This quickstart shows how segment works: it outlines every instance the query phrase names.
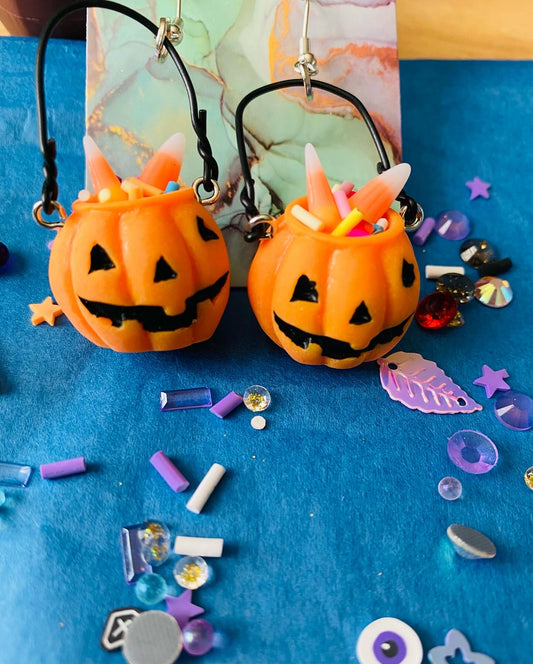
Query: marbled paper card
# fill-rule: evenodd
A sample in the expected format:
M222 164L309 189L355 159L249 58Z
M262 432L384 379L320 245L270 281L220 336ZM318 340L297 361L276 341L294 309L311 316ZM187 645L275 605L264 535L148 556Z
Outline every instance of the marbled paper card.
M221 197L212 210L228 244L232 265L232 286L245 285L247 269L256 246L244 243L241 235L246 221L239 196L243 181L235 144L234 115L238 102L251 90L272 81L296 77L293 66L298 57L305 5L305 0L182 0L182 11L184 38L178 49L194 84L200 107L207 110L208 136L220 168ZM180 179L189 184L202 173L202 162L196 151L196 138L191 126L185 89L172 60L159 63L154 56L154 38L147 30L130 19L109 10L90 9L87 46L87 128L120 177L138 175L154 150L176 131L184 132L188 143ZM350 104L316 89L312 101L306 101L303 87L272 93L252 102L244 113L244 126L260 212L278 213L290 200L305 194L304 147L308 141L314 143L331 183L349 180L360 186L376 175L377 153L363 120ZM399 82L395 0L311 0L308 33L311 50L317 59L320 79L346 89L364 102L379 130L392 160L398 160L401 151ZM161 17L175 18L176 0L129 0L127 4L158 24Z

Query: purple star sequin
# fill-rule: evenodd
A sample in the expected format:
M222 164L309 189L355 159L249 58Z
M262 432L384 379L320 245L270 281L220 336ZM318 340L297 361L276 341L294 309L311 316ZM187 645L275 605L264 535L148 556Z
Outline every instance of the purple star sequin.
M475 176L473 180L465 183L468 188L470 188L471 192L470 200L480 197L487 199L490 197L488 190L491 186L491 184L487 182L482 181L479 177Z
M493 370L487 365L483 365L482 370L482 376L473 381L474 385L482 386L486 389L486 397L491 398L497 390L505 391L510 389L510 386L506 383L504 379L509 377L508 373L505 369Z
M186 625L190 618L194 617L203 613L205 609L193 604L191 600L192 596L192 590L187 589L178 597L167 595L165 599L167 606L167 612L174 617L181 629Z

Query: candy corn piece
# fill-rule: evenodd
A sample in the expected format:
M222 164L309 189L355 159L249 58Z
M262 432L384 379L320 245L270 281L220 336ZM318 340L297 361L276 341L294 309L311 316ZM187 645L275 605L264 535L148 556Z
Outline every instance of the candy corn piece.
M185 148L185 136L181 133L175 133L159 148L149 160L139 178L146 183L162 190L166 190L167 184L171 181L177 181L182 165Z
M90 177L96 195L103 191L102 197L106 202L111 201L125 200L129 197L121 188L121 184L119 179L115 174L102 153L92 138L84 135L83 144Z
M337 226L342 219L338 211L337 206L326 175L322 167L315 149L312 144L308 143L305 147L305 160L307 191L308 209L310 213L324 222L324 230L328 231Z
M410 164L402 163L387 170L359 189L349 200L353 211L333 230L332 235L341 236L345 235L363 219L370 224L376 223L385 213L398 194L403 188L411 172Z

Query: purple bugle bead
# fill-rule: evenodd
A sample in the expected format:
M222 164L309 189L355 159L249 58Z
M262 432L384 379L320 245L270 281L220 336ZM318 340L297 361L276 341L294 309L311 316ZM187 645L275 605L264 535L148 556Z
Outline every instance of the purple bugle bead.
M150 462L174 492L182 492L189 486L189 482L166 455L163 451L158 451L151 457Z
M210 408L210 412L222 419L236 408L243 403L243 397L235 392L232 391Z
M432 231L434 230L436 222L434 218L428 216L414 235L412 240L414 245L420 246L424 245Z
M41 477L44 479L54 479L86 472L86 465L84 456L65 460L41 465L40 470Z

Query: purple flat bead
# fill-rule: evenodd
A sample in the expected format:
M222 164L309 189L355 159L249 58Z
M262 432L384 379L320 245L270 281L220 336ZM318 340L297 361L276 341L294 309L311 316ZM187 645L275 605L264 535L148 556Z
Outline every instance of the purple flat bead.
M448 439L447 450L450 460L458 467L470 474L481 474L489 472L496 464L498 460L498 451L492 440L480 432L471 430L462 430L455 433Z

